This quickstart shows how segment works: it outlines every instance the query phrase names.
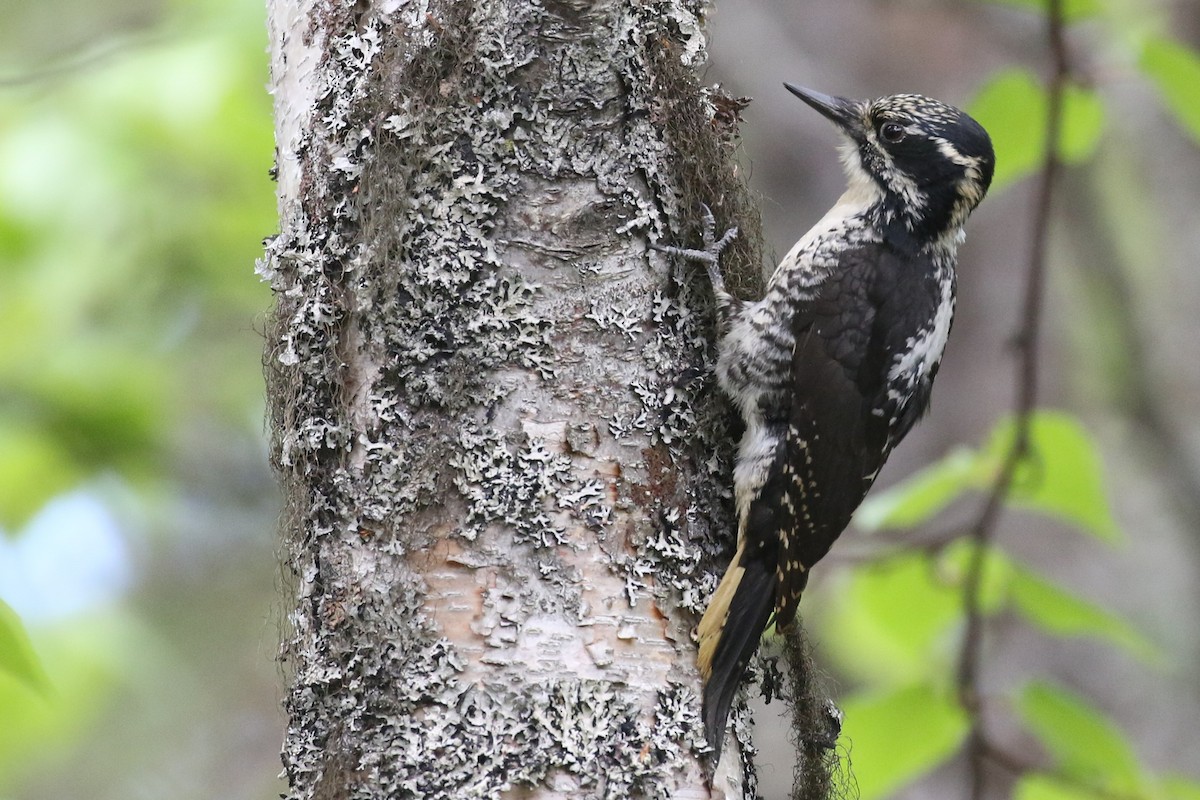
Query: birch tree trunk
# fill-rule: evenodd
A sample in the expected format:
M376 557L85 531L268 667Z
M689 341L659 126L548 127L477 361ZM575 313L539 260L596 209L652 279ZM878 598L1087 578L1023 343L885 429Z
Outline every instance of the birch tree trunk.
M283 561L291 583L285 772L291 798L644 797L754 797L747 720L737 712L721 769L710 785L704 772L693 628L732 544L730 437L711 376L711 294L698 272L676 273L646 246L648 239L695 242L694 232L669 225L696 218L699 200L712 205L721 223L757 219L730 158L737 109L693 77L704 58L701 4L684 0L571 1L274 0L269 11L281 233L269 241L261 269L277 298L265 356L275 465L287 491ZM741 266L743 289L757 276L757 236L745 235L730 259Z

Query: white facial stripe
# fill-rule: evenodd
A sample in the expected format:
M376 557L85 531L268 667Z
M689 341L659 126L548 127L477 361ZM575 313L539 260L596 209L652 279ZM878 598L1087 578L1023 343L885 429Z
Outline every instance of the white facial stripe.
M962 154L947 140L941 137L932 137L932 141L935 142L940 153L949 160L955 164L977 170L981 160L979 157L967 156Z

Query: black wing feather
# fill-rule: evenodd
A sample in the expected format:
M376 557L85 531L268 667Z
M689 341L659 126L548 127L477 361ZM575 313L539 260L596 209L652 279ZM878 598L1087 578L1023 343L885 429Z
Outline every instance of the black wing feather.
M810 567L822 558L849 522L892 449L925 410L932 375L912 396L900 401L889 394L888 374L895 358L923 326L928 326L935 313L940 289L907 256L878 246L845 252L840 263L811 300L801 306L794 320L793 386L789 404L779 411L786 413L785 464L751 506L750 517L775 530L784 543L778 554L776 606L777 622L784 625L792 620Z
M934 371L904 392L889 393L889 374L896 359L934 319L942 292L928 265L882 245L843 253L839 263L810 300L796 304L793 325L792 379L784 392L768 396L760 410L768 438L776 442L773 465L745 512L738 558L721 582L732 588L722 604L712 601L701 625L701 669L705 673L704 714L707 739L718 759L728 712L741 677L774 610L777 625L791 623L811 567L824 556L850 520L894 446L924 412ZM719 630L712 656L705 656L705 628L710 619Z

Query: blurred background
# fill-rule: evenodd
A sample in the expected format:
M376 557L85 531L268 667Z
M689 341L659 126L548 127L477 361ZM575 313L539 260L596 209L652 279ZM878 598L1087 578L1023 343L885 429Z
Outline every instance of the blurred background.
M271 299L252 271L263 237L276 231L264 13L262 0L60 0L44 3L0 0L0 465L0 622L20 617L0 638L0 798L269 798L278 796L281 676L274 660L282 617L275 535L278 495L264 446L260 330ZM1119 727L1139 767L1152 774L1200 777L1200 568L1200 163L1200 99L1188 116L1186 93L1148 67L1148 40L1200 45L1200 4L1143 0L1068 2L1081 119L1054 212L1041 403L1077 415L1098 450L1113 530L1103 543L1043 514L1013 512L1003 519L999 544L1010 557L1124 621L1139 643L1124 649L1095 636L1051 637L1015 614L998 614L989 627L984 686L1002 698L1034 678L1068 686ZM782 89L783 80L850 97L915 90L974 110L997 137L1038 98L1027 90L1048 67L1039 2L953 0L722 0L711 15L712 59L705 78L755 100L744 113L744 168L762 199L768 243L781 255L843 188L832 128ZM961 260L958 316L928 420L893 457L879 484L885 489L965 444L980 444L1013 403L1011 348L1028 256L1037 147L1023 151L1019 131L1004 140L1009 167L973 219ZM956 599L929 589L930 569L872 556L872 536L855 531L818 571L805 604L818 657L836 693L852 704L953 668L955 626L923 623ZM866 730L848 730L863 796L958 797L964 768L953 758L919 775L871 773L879 750ZM764 749L764 796L784 797L792 760L785 748ZM1005 746L1038 760L1041 746L1004 713L993 724ZM967 497L939 516L939 531L970 520L978 499ZM927 735L917 723L893 742Z
M280 674L274 659L280 632L275 539L278 492L265 458L260 333L270 294L252 272L264 237L277 230L272 182L273 134L267 83L265 5L257 0L141 0L26 2L0 2L0 485L0 598L23 620L46 678L38 689L0 673L0 798L277 798L278 749L282 736Z

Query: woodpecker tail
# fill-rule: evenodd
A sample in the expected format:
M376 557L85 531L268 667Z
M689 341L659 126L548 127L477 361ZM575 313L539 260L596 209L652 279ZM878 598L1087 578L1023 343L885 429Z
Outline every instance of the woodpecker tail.
M774 607L776 575L763 559L744 559L744 542L739 542L738 549L710 602L698 628L699 642L698 664L704 682L703 712L707 742L714 752L714 765L720 758L726 724L732 700L749 661L757 648Z

